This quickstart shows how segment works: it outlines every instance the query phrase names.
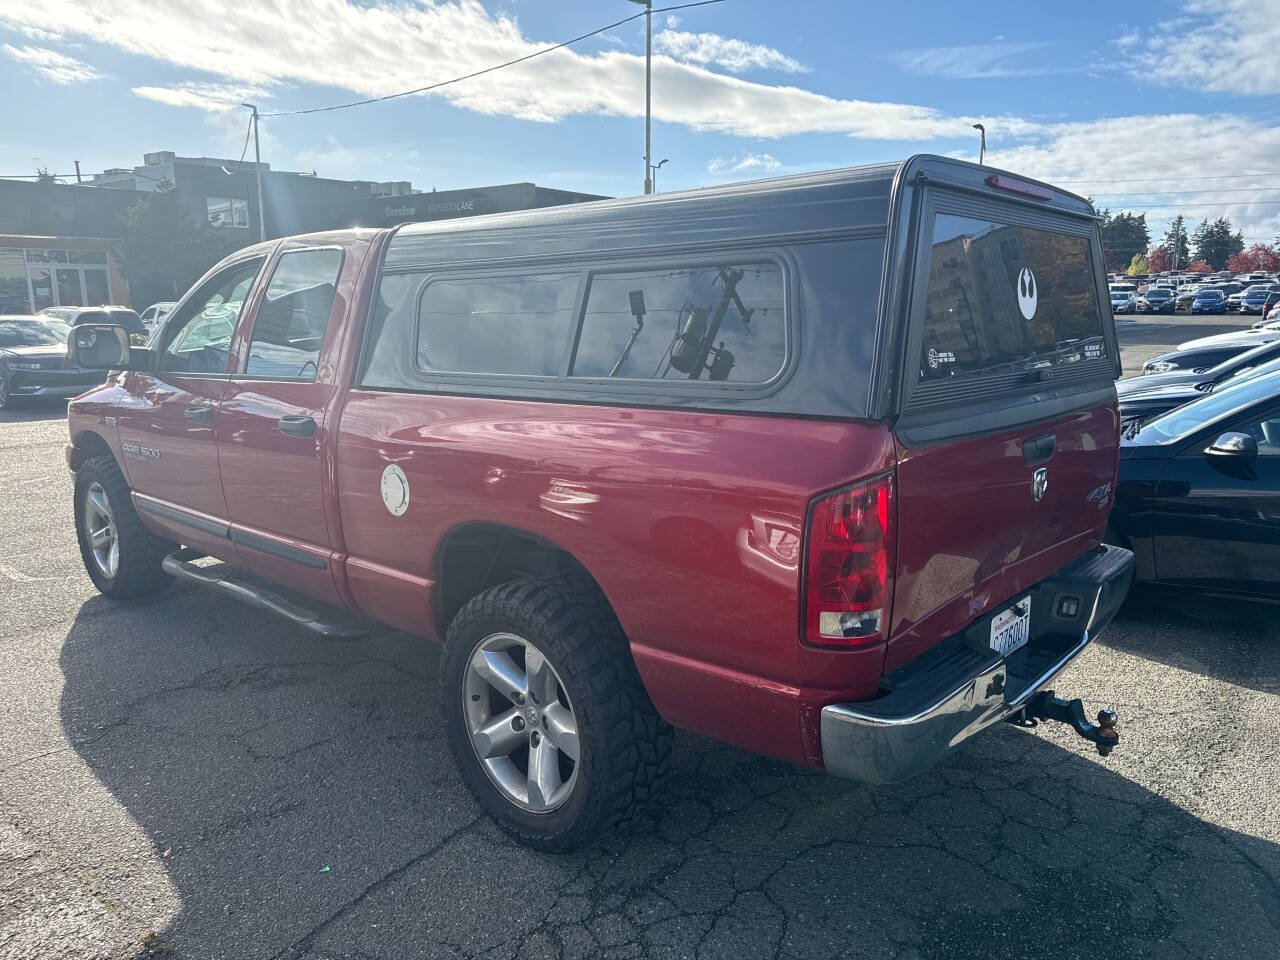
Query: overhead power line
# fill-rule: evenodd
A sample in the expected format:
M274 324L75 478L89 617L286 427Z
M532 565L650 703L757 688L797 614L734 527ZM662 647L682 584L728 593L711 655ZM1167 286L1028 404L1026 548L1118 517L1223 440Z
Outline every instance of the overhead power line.
M253 125L253 119L251 115L246 127L246 133L241 156L239 162L242 163L247 152L247 147L252 129Z
M1275 192L1280 191L1280 185L1271 187L1241 188L1218 188L1210 187L1186 191L1155 191L1137 190L1121 193L1090 194L1093 199L1108 198L1122 198L1164 196L1181 196L1209 194L1213 195L1245 193Z
M1190 209L1223 209L1230 206L1239 206L1250 205L1255 206L1280 204L1280 199L1275 200L1245 201L1230 201L1183 204L1176 201L1156 201L1140 204L1131 204L1126 206L1167 209L1178 211Z
M1147 177L1096 179L1072 179L1052 180L1055 184L1128 183L1153 182L1159 183L1231 179L1269 177L1280 177L1280 172L1268 172L1266 173L1250 173L1193 177Z
M371 104L427 92L522 63L597 35L645 16L647 11L637 13L575 37L538 50L524 56L485 68L468 74L408 90L386 95L326 106L259 114L261 118L274 118L333 111ZM653 9L651 13L660 13L719 3L724 0L699 0L693 2Z

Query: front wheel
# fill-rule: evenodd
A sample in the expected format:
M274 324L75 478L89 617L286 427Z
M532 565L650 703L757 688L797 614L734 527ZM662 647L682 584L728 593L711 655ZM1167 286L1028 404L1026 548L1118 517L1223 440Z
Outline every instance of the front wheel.
M133 506L127 484L116 461L110 455L89 459L81 465L75 476L74 505L76 533L86 571L100 592L115 599L127 599L159 592L169 586L173 579L161 568L163 557L177 547L146 529Z
M443 709L451 748L465 782L489 814L515 838L543 850L564 850L587 843L621 827L639 810L669 765L673 733L657 714L640 681L622 631L605 598L594 585L559 578L517 580L485 591L462 608L449 627L442 674Z

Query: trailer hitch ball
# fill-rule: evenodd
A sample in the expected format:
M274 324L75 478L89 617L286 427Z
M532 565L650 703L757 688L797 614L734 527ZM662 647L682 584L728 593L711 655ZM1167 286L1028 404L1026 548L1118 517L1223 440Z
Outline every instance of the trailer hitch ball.
M1052 690L1037 692L1020 711L1008 719L1018 725L1033 727L1041 721L1052 720L1065 723L1073 728L1079 736L1094 743L1101 757L1108 756L1119 742L1119 735L1117 730L1118 714L1110 708L1098 711L1096 725L1087 721L1082 701L1078 698L1070 701L1056 697Z
M1097 726L1099 737L1096 743L1099 754L1104 757L1108 756L1117 743L1119 738L1116 726L1118 719L1117 712L1111 709L1101 709L1097 715Z

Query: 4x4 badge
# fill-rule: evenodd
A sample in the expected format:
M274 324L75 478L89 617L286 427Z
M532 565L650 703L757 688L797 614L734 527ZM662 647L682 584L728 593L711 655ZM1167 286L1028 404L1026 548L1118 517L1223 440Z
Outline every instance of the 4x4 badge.
M1038 502L1041 501L1047 489L1047 468L1042 467L1034 471L1032 485L1032 492L1034 500Z

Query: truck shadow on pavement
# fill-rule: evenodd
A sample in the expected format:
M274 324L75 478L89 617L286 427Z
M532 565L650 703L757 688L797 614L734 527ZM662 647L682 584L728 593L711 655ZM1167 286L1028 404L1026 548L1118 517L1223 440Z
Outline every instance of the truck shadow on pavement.
M1121 750L1104 762L1077 752L1066 738L1000 727L924 777L894 787L866 788L682 735L670 784L639 831L590 852L551 857L514 845L482 816L456 774L437 720L437 651L429 644L391 630L354 643L325 642L196 590L178 588L156 601L125 607L97 597L83 604L62 648L64 733L125 817L136 821L153 847L126 865L110 897L127 924L157 932L138 957L608 957L1082 957L1239 957L1268 955L1280 933L1280 848L1267 840L1215 826L1127 778ZM166 877L179 900L168 904L144 893ZM90 842L112 831L95 819L83 825Z

